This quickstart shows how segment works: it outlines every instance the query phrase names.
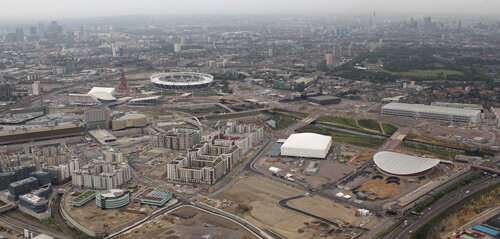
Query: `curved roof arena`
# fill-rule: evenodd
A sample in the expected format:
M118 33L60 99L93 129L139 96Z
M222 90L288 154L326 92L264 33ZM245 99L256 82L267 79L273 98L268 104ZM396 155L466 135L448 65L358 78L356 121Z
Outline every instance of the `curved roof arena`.
M285 156L303 157L312 158L325 158L330 148L332 143L332 137L313 133L297 133L289 136L285 143L281 147L281 154Z
M440 163L440 160L432 158L428 158L420 157L398 153L387 151L381 151L374 154L373 159L374 162L380 170L390 174L404 176L408 176L426 173L432 169Z
M155 74L150 77L151 82L158 88L173 89L189 89L204 88L209 86L214 80L212 75L208 74L192 72L170 72L166 73L161 73Z

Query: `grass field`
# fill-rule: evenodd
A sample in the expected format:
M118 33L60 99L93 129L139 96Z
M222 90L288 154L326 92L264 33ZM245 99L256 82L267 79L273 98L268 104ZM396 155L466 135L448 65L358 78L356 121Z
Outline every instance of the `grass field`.
M280 130L288 127L296 123L296 121L290 119L279 113L274 113L274 112L272 113L265 113L266 116L275 121L276 121L276 128L273 129L275 130Z
M389 124L382 124L383 130L382 132L381 124L375 120L369 119L362 119L356 120L356 119L340 117L336 116L322 116L318 118L318 122L335 125L335 127L347 129L363 133L369 134L373 134L384 135L390 136L397 131L397 127Z
M366 119L361 119L357 121L360 126L364 128L370 129L382 133L379 122L375 121L376 120Z
M449 70L444 69L432 70L420 70L405 72L393 72L381 69L377 69L379 70L372 70L370 71L379 72L386 72L396 76L405 77L411 77L428 78L432 78L437 77L441 74L446 77L446 76L451 75L463 75L463 73L459 71Z
M460 152L447 150L443 149L435 148L424 145L415 144L411 143L404 142L401 144L401 148L405 150L408 150L416 152L422 154L432 155L438 158L443 159L452 159L458 154L460 154Z
M333 141L354 145L371 148L379 148L387 140L383 139L379 139L366 136L357 135L344 132L325 128L311 125L307 125L294 131L298 133L307 132L315 133L332 136Z

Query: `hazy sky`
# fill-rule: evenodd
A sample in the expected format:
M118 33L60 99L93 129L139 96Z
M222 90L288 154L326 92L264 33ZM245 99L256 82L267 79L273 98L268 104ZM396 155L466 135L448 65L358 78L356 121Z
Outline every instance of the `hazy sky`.
M60 19L64 18L126 15L159 14L257 14L325 14L345 13L366 14L375 11L379 13L410 13L433 14L443 13L477 15L500 15L500 0L0 0L0 19L6 20L52 18Z

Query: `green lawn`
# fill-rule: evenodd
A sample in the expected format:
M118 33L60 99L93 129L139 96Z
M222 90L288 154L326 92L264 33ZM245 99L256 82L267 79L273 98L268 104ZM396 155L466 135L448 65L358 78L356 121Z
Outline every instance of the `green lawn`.
M361 127L373 130L381 133L380 123L374 120L368 119L360 119L359 118L358 123Z
M414 151L418 153L425 154L430 154L442 159L448 159L450 160L454 158L457 154L461 154L460 152L430 147L423 145L415 144L404 142L400 145L404 148L403 149Z
M319 134L332 136L332 140L335 141L348 144L371 148L379 148L387 140L383 139L379 139L371 137L352 134L340 131L325 128L311 125L306 125L294 131L298 133L306 132L317 133Z
M288 127L296 123L296 121L286 118L288 117L283 117L287 115L285 115L278 113L273 112L271 113L265 113L266 116L275 121L276 121L276 128L273 129L276 130L280 130Z
M331 122L346 126L354 128L359 128L359 126L357 125L355 120L350 118L346 118L334 116L322 116L318 118L318 121L323 122Z
M395 133L398 129L397 127L390 124L388 124L382 123L382 126L386 135L391 135Z
M404 77L408 77L429 78L433 78L437 77L441 74L443 74L443 76L454 75L463 75L463 73L459 71L443 69L431 70L418 70L406 72L393 72L381 69L377 69L375 70L371 70L369 71L378 72L386 72L391 74L395 76Z

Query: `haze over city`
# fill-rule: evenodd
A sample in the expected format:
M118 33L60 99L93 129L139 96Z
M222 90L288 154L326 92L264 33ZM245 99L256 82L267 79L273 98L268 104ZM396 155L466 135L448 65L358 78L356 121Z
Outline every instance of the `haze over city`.
M76 239L95 238L118 239L350 239L420 239L424 238L497 239L500 235L500 56L500 1L486 0L257 0L253 1L203 0L22 0L0 2L0 239Z
M262 0L248 1L216 0L212 1L194 0L183 1L179 0L166 1L158 0L147 0L143 1L129 0L74 0L70 1L60 0L25 0L21 1L4 1L0 10L0 19L5 20L82 18L110 16L139 15L170 15L200 14L213 15L218 14L227 15L250 14L274 14L285 15L290 14L313 15L350 14L366 14L375 11L385 14L448 14L471 15L491 15L500 14L500 2L492 0L442 0L438 1L428 0L358 0L354 1L348 0L314 0L310 1L294 0Z

